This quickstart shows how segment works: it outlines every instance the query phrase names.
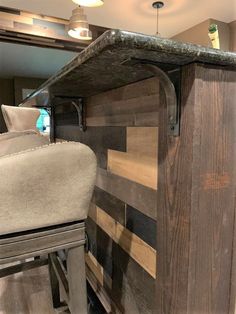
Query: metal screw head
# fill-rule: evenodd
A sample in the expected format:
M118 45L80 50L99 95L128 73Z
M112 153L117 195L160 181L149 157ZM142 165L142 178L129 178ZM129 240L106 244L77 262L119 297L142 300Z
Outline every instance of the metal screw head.
M157 1L152 4L153 8L158 9L162 8L164 5L165 4L161 1Z

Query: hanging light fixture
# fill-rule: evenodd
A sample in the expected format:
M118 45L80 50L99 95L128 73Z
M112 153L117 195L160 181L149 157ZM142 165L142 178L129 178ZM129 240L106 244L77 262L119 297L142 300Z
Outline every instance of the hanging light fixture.
M71 0L75 3L82 6L89 7L96 7L101 6L105 3L104 2L103 0Z
M157 23L156 36L160 36L159 29L159 9L163 7L164 5L164 3L160 1L157 1L152 4L153 8L155 8L157 12Z
M73 37L74 38L84 40L91 40L92 38L92 32L89 30L89 26L86 15L84 13L83 9L79 6L72 11L72 15L69 21L69 28L68 32L69 36Z

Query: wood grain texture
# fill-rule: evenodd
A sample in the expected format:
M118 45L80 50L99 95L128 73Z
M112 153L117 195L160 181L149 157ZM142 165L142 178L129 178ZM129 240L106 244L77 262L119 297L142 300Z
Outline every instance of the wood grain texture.
M157 188L157 158L148 157L144 154L128 153L124 153L112 150L108 150L108 162L107 167L108 171L119 176L123 177L135 182L156 190Z
M87 280L92 288L96 294L101 303L108 314L121 314L117 307L115 303L111 298L110 296L104 288L99 282L93 273L90 269L90 268L86 266L86 272Z
M159 82L155 77L144 81L129 85L88 98L87 103L87 125L90 126L156 126L158 125L159 86Z
M126 211L126 228L139 237L155 249L156 249L156 237L153 235L156 235L156 221L150 218L134 208L128 205L127 204Z
M113 218L120 223L120 224L125 225L126 213L126 204L114 196L101 189L95 186L93 198L93 203L94 203L105 211Z
M70 126L57 126L56 133L57 131L57 137L66 140L70 139L70 140L82 142L84 144L89 146L93 150L96 155L98 162L98 166L105 169L107 168L107 150L112 149L120 151L126 151L126 129L122 127L88 127L86 132L81 132L78 126L68 125Z
M46 16L42 14L37 14L26 11L20 11L20 16L28 17L29 18L34 19L38 19L44 21L52 22L61 24L66 25L70 24L69 23L68 20L60 18L48 16Z
M123 226L117 222L110 216L100 208L92 204L92 208L89 212L89 215L99 227L103 229L109 236L111 238L118 244L138 263L154 278L156 277L156 251L139 237L132 233L127 229Z
M69 21L67 20L33 13L4 7L0 6L0 29L2 30L1 37L4 41L18 43L29 44L35 46L55 48L65 50L76 51L78 52L84 49L92 41L87 42L73 38L68 35L67 30ZM90 25L94 40L107 30L107 28L94 25Z
M120 115L111 116L87 117L86 122L88 127L89 126L154 126L152 127L158 126L159 122L159 119L158 112L153 112L151 116L149 113L132 113Z
M151 78L149 79L143 80L136 83L135 84L131 84L105 92L87 98L87 103L88 107L100 105L106 103L110 103L118 101L127 100L135 98L139 99L139 97L143 97L145 95L154 95L159 93L159 80L156 78Z
M156 112L158 104L159 98L157 94L152 95L144 96L138 98L134 98L121 100L112 102L110 99L108 102L90 106L88 103L87 107L87 115L88 117L93 116L91 117L100 116L106 116L117 115L128 114L137 112L141 113L146 112Z
M85 261L87 265L95 276L100 284L103 286L103 281L104 273L103 268L98 262L95 257L90 253L92 252L89 252L85 254Z
M1 12L0 10L0 22L1 24L1 19L6 20L15 21L30 25L34 24L33 23L33 19L29 17L13 14L8 13L4 12Z
M235 144L236 130L236 110L235 106L236 92L236 72L219 68L197 66L195 74L196 78L195 94L196 100L194 110L196 126L201 126L194 132L193 151L193 176L192 185L193 189L191 218L192 224L190 238L195 240L190 242L189 277L189 290L188 311L192 312L201 310L206 313L229 313L229 301L231 285L235 279L232 275L232 261L234 232L235 202L235 185L236 175L235 164L236 148ZM210 174L211 180L209 186L205 180ZM201 256L206 262L203 268ZM203 296L201 291L209 292ZM234 300L236 296L232 296Z
M157 224L158 278L156 285L157 312L166 314L201 313L208 314L229 313L229 301L231 284L232 252L232 241L234 237L235 195L235 126L236 112L235 107L236 83L236 73L226 70L196 65L191 65L184 68L182 80L182 97L180 137L174 140L168 137L166 127L167 116L166 107L160 106L160 119L161 123L159 129L160 138L159 143L159 184L157 194L158 200L157 215Z
M130 153L141 154L152 158L157 160L158 154L158 128L156 127L127 127L127 152Z
M113 284L111 294L116 303L119 307L122 313L143 314L152 314L156 313L155 302L155 279L142 269L142 267L133 260L119 245L114 243L113 248L113 259L114 263L113 280Z
M101 229L89 216L86 223L87 232L89 240L89 250L97 260L99 264L103 267L105 274L107 274L110 278L112 277L113 269L112 253L113 241L107 234L103 229Z
M45 266L8 277L0 280L0 310L1 314L17 314L21 313L28 314L54 314L55 312L52 305L50 289L49 277L48 272L48 268Z
M104 190L113 195L124 202L139 210L144 214L155 220L157 216L157 204L156 191L134 182L116 175L110 173L103 169L98 168L96 184L99 188Z

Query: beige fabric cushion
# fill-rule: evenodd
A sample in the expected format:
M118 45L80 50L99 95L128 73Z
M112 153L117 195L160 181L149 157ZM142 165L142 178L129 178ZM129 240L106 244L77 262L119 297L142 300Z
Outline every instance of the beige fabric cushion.
M0 179L0 219L1 225L0 234L5 234L38 228L75 221L86 219L92 194L96 176L96 157L89 147L79 143L68 142L64 143L53 144L8 156L0 157L0 177L5 179Z
M40 110L36 108L31 108L19 107L2 105L1 107L3 116L7 127L8 131L18 131L33 130L38 131L36 127L36 123L40 115Z
M39 133L33 130L28 130L26 131L19 131L11 132L1 133L0 136L0 142L13 138L28 134L37 134Z
M0 157L3 156L19 152L25 150L34 148L49 144L49 142L48 138L34 132L29 132L25 131L27 132L18 132L16 137L11 134L16 132L10 132L6 133L5 139L1 140L1 137L5 137L2 134L0 137Z

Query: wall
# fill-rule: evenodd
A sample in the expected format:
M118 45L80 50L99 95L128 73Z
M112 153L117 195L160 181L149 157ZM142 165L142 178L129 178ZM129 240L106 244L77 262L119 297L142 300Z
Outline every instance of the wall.
M15 101L15 105L19 105L22 101L23 100L22 93L22 89L37 89L46 79L33 78L19 77L15 77L14 80L14 85Z
M236 20L234 21L229 24L230 30L230 50L236 52Z
M212 47L211 42L208 36L208 29L210 24L217 24L218 26L220 41L221 49L226 51L233 50L232 47L231 31L233 27L232 23L228 24L214 19L209 19L207 20L202 22L184 31L179 34L175 35L172 39L183 42L187 42L195 44L198 44L209 47Z
M107 309L114 313L119 312L132 314L155 313L156 244L157 164L158 111L159 99L159 84L157 79L153 78L148 80L97 95L86 100L87 122L88 128L86 132L81 132L77 124L76 114L71 111L69 106L57 107L56 116L56 137L69 140L80 141L90 146L96 154L98 161L98 173L96 186L87 222L87 230L90 241L90 251L86 258L88 278L99 294L103 293L101 298Z
M35 89L39 87L45 80L44 79L32 78L18 77L14 77L16 78L10 79L0 78L0 106L1 104L10 105L19 105L22 100L22 89L24 88L31 89ZM0 133L6 132L7 131L5 123L2 114L1 109L0 112Z
M13 79L6 79L0 78L0 105L4 104L13 105L14 105L14 83ZM0 111L0 133L5 132L6 132L7 129L6 128L5 122L4 122L1 110Z

